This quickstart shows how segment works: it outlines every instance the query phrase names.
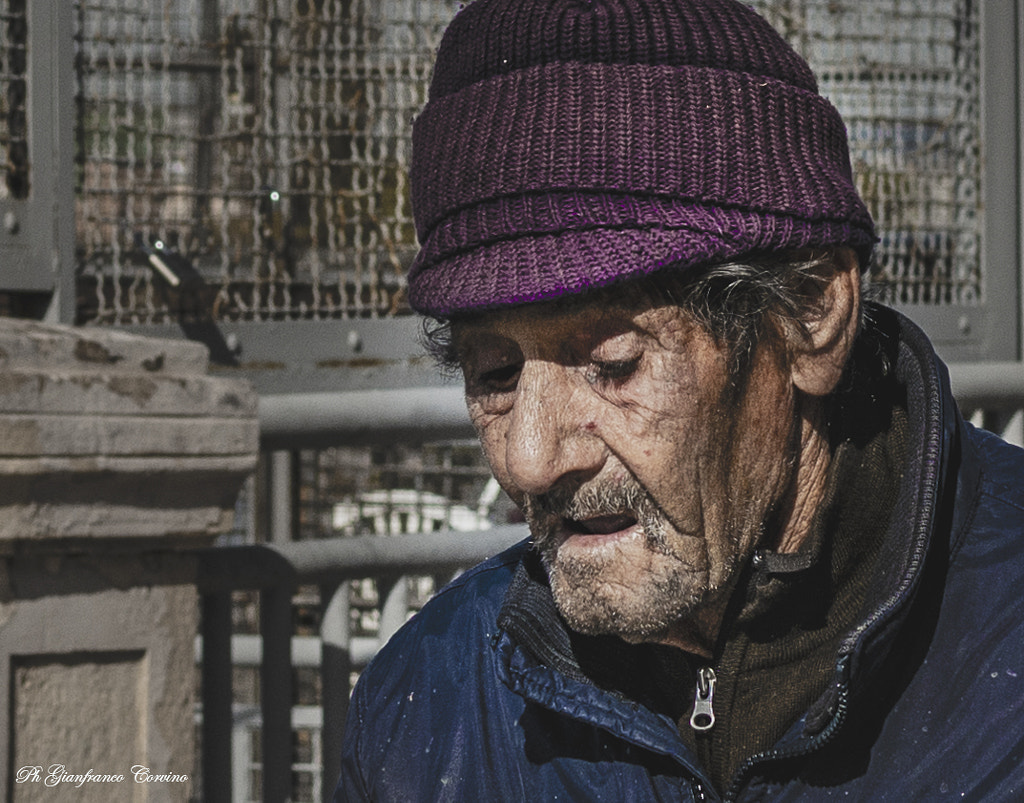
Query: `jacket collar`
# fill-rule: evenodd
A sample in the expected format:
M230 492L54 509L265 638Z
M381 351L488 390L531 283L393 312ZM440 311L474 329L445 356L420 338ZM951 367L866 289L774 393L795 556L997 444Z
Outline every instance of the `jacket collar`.
M895 372L898 383L905 391L910 437L894 513L884 542L877 585L869 591L870 612L846 640L839 653L850 658L846 666L855 692L880 669L924 585L940 586L947 567L950 539L963 528L967 504L954 505L956 501L973 497L981 475L976 459L964 460L963 423L952 396L947 371L924 334L911 320L885 307L871 306L868 313L874 327L897 342ZM963 495L956 493L958 484Z

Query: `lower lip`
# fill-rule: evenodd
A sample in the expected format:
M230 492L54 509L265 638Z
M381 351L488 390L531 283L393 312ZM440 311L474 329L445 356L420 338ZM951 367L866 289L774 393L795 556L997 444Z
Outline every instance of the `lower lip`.
M637 537L642 532L638 523L627 528L609 533L586 533L572 532L563 539L561 547L572 549L592 549L606 546Z

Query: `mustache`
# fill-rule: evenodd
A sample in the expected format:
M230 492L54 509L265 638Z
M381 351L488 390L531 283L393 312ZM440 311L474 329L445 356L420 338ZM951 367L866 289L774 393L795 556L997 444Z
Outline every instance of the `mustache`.
M523 510L532 532L535 545L542 551L555 548L566 521L579 522L602 516L631 516L641 525L646 539L653 548L663 547L666 518L651 495L635 477L628 475L622 478L597 480L578 486L558 486L542 494L527 494L524 499Z
M644 488L632 476L622 480L605 480L576 487L557 487L543 494L526 494L525 505L527 517L546 516L579 520L604 515L613 515L634 512L648 500L652 501Z

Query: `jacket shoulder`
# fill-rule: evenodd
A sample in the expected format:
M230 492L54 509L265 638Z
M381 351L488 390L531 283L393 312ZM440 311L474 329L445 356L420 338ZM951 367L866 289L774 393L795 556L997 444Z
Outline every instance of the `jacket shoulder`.
M979 453L982 466L981 494L1019 511L1024 511L1024 449L1011 444L989 432L971 427L970 436ZM1019 520L1019 524L1024 525L1024 520Z
M504 708L495 681L493 639L497 632L498 613L515 569L529 545L525 541L467 571L443 588L385 644L362 673L351 698L342 750L342 774L334 798L339 801L429 799L436 795L431 784L440 779L459 776L452 770L458 756L431 738L431 734L447 733L452 741L473 743L479 739L483 711L491 718L501 718Z
M388 686L388 677L397 673L408 683L410 663L414 666L417 674L426 673L450 660L457 664L463 663L464 651L470 643L489 637L495 632L498 612L516 566L528 548L528 542L524 541L466 571L441 589L384 645L362 674L360 681L361 686L383 689ZM417 654L426 649L430 651L429 661Z

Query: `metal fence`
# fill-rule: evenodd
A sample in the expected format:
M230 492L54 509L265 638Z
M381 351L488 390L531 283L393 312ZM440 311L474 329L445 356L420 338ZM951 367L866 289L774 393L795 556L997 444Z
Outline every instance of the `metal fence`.
M264 799L264 778L275 788L275 771L287 775L290 802L319 801L333 783L332 751L337 752L340 722L351 683L376 649L461 566L465 567L486 553L488 544L511 542L503 526L519 516L489 474L477 440L435 440L438 431L430 418L421 421L421 444L395 443L380 429L375 443L265 454L260 480L251 482L240 505L239 527L207 558L203 586L231 617L211 639L230 633L230 666L213 669L198 655L203 671L204 702L197 715L207 745L230 745L230 770L209 777L205 800L228 800L228 780L233 803ZM287 639L292 649L292 675L268 681L261 670L266 599L261 590L269 583L289 612L277 620L283 629L273 634L275 656ZM273 735L266 749L263 688L287 709L270 722L290 721L290 731ZM218 672L230 673L230 731L206 732L220 721L208 709L223 707L226 681L214 679ZM352 571L350 560L360 554L391 555L366 574ZM321 658L324 627L335 659L325 670ZM463 531L469 539L455 555L444 552ZM329 699L334 710L324 724L322 708ZM432 559L422 560L422 546L436 551ZM252 511L257 500L274 508ZM253 541L275 541L269 546L252 546ZM403 565L388 565L398 552ZM395 573L414 567L410 577ZM218 642L210 656L224 648Z
M433 54L443 28L459 6L455 0L197 0L139 3L134 0L74 0L78 83L76 212L79 320L106 323L140 323L206 317L217 320L387 316L404 313L403 272L416 248L408 191L409 142L412 118L423 105ZM808 57L822 87L847 119L858 185L882 228L876 276L887 300L915 304L976 304L986 293L986 270L981 260L982 148L979 3L968 0L763 0L753 3ZM25 181L18 110L13 105L0 139L8 154L6 184L15 191ZM18 31L26 0L3 0L8 6L7 96L18 98Z
M779 29L809 61L818 77L820 89L839 108L849 129L852 162L859 189L882 228L875 277L886 302L938 304L971 304L980 301L984 292L984 274L980 257L981 165L980 3L970 0L879 0L840 2L829 0L756 1L751 3Z
M318 777L305 788L318 789L327 800L339 773L340 741L352 675L407 617L409 608L404 586L395 580L405 575L450 575L459 567L467 567L510 546L526 534L522 526L507 525L476 532L447 532L389 537L368 536L307 541L284 545L244 546L214 549L205 554L199 587L203 594L201 644L203 702L201 732L202 799L209 801L262 800L267 803L295 800L294 763L313 764ZM246 762L246 754L232 753L232 734L238 731L238 708L233 709L232 660L241 666L259 664L259 701L247 709L249 724L259 727L259 761ZM322 716L305 719L305 730L316 731L315 740L322 750L309 761L292 762L296 756L295 717L309 711L294 706L293 647L301 665L318 668ZM389 592L382 594L377 632L371 637L353 635L352 579L378 577ZM295 640L293 632L293 594L300 584L318 588L320 637L311 642ZM259 590L259 641L232 638L232 592L241 589ZM249 746L254 727L243 727ZM223 769L239 765L243 768L233 775Z
M402 274L416 248L407 182L412 117L423 104L433 51L457 4L449 0L175 0L139 4L136 0L76 0L75 37L78 81L76 222L79 266L78 315L83 322L130 323L209 317L218 320L275 320L284 317L384 316L404 311Z
M0 9L0 143L4 144L5 159L0 160L0 198L27 198L29 191L28 149L27 77L28 71L26 0L10 0L6 8Z

